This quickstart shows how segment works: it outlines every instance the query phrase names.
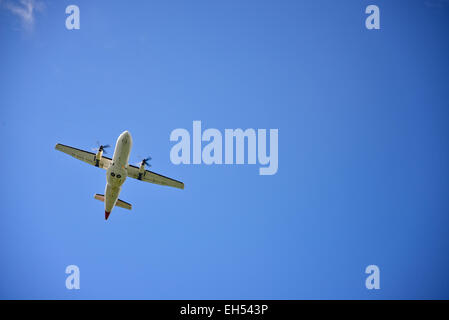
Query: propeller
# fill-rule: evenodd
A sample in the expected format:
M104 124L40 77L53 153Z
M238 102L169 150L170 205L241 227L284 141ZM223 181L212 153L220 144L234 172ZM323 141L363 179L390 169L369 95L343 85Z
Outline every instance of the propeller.
M140 162L140 165L151 167L151 166L152 165L147 162L153 159L149 156L150 157L148 157L144 159Z
M104 150L110 147L110 145L108 144L104 145L100 145L100 144L97 140L97 144L98 148L93 149L96 151L103 151L103 153L107 154L106 150Z

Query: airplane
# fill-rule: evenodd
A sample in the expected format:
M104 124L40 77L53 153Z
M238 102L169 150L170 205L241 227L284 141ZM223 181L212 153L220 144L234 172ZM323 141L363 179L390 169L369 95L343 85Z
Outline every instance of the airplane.
M105 206L105 220L107 220L112 210L115 206L131 210L132 205L122 200L118 199L122 186L128 176L135 179L160 185L184 189L184 183L164 176L148 170L146 170L147 162L150 158L142 160L139 167L132 165L128 163L132 144L132 139L131 134L126 130L118 137L112 159L104 156L103 153L106 153L105 148L110 147L101 145L98 149L97 153L94 153L65 145L57 143L55 149L87 163L106 170L106 178L107 182L104 194L95 194L94 198L103 202Z

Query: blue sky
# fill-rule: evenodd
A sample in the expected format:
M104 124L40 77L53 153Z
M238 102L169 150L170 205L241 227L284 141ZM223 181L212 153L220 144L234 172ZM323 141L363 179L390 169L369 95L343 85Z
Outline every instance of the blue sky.
M448 149L449 83L448 2L443 0L409 1L133 1L30 1L0 0L0 82L1 184L2 206L0 217L0 297L4 299L429 299L449 299L449 210ZM204 128L279 129L279 171L273 176L259 176L258 165L175 165L170 162L170 132L178 127L192 131L193 120L201 120ZM114 145L119 133L129 129L134 141L131 163L151 154L153 170L185 182L185 190L166 188L127 179L119 198L134 204L131 213L117 207L105 222L103 204L92 197L105 190L105 172L54 150L56 142L90 150L97 140ZM381 11L381 30L365 29L365 7L376 3ZM80 290L65 289L65 268L73 263L81 268ZM364 269L371 264L379 265L381 290L366 290ZM66 6L78 4L81 14L81 30L65 29Z

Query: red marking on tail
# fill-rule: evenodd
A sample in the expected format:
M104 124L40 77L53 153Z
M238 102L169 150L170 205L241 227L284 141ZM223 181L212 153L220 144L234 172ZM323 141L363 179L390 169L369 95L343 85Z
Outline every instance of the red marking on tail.
M110 214L110 212L105 211L105 220L107 220Z

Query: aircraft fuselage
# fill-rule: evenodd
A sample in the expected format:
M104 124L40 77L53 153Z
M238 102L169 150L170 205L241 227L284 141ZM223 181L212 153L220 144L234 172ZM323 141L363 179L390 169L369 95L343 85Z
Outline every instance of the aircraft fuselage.
M105 213L105 218L107 219L114 206L115 206L120 193L122 184L125 182L127 176L127 172L129 157L132 146L132 137L128 131L124 131L118 138L116 144L111 164L106 172L106 178L107 182L104 195Z

